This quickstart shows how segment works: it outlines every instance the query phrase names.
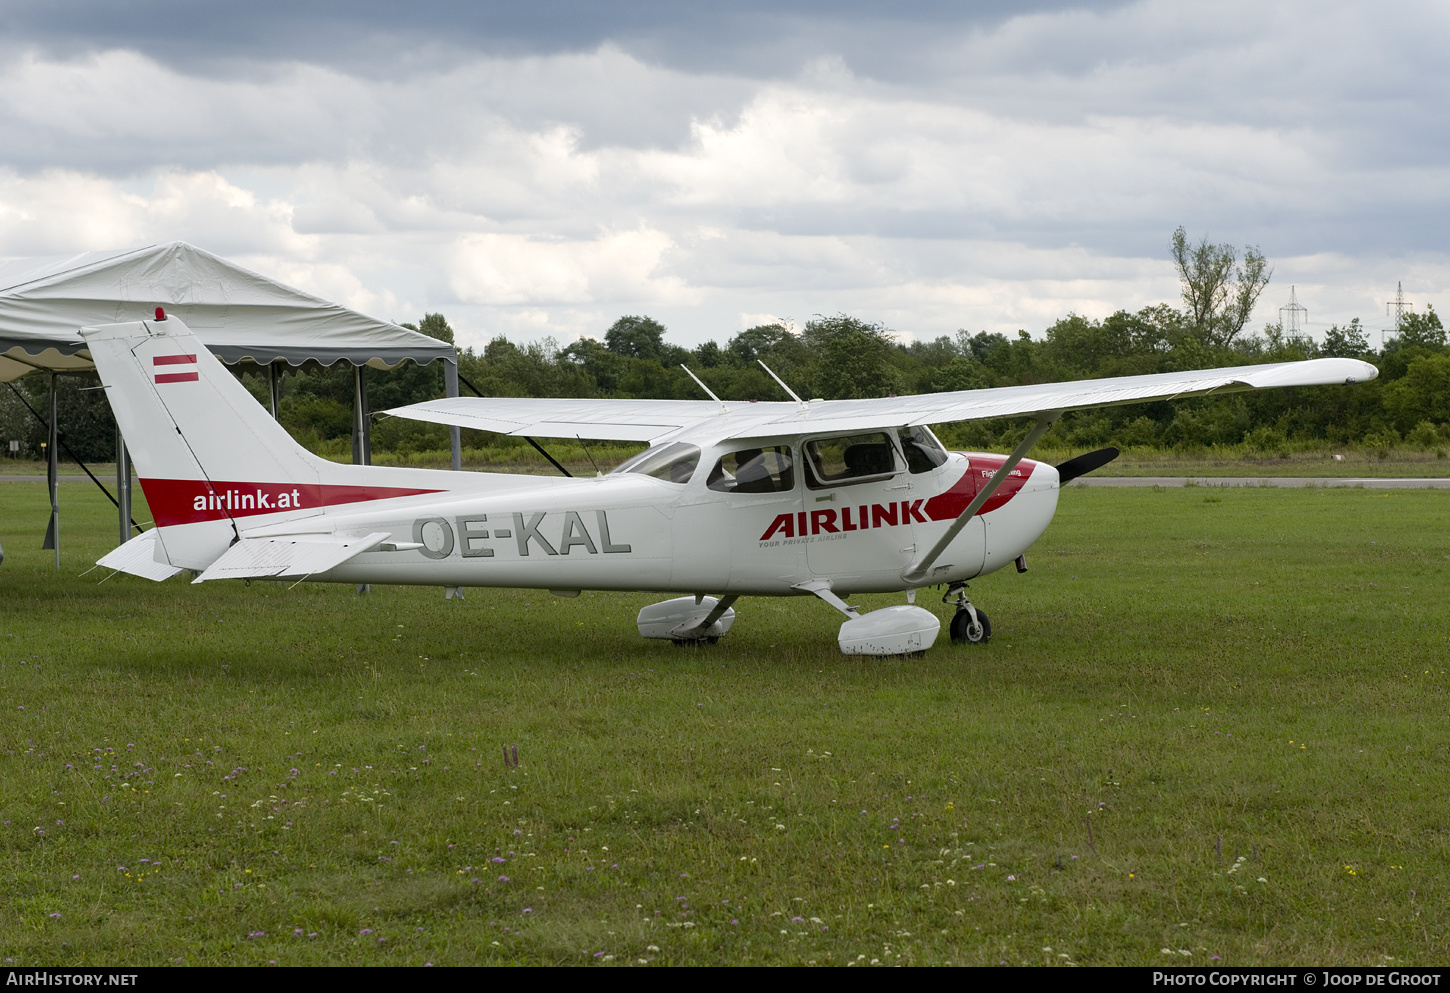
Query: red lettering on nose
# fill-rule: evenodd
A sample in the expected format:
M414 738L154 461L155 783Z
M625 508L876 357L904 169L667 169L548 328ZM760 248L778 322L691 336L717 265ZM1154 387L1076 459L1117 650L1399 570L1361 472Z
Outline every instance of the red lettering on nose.
M910 501L912 502L901 501L902 517L902 523L909 523L916 521L923 523L928 523L928 519L921 511L923 500Z

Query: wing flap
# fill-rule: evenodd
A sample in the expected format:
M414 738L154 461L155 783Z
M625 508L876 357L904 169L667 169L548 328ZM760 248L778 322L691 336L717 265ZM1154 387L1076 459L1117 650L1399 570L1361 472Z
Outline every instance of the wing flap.
M559 400L518 397L447 397L385 411L390 415L429 422L532 438L587 438L602 441L653 441L694 423L721 416L721 405L710 400ZM750 407L756 404L738 403L727 406Z
M702 421L728 416L735 410L755 410L763 406L795 406L791 404L766 405L737 402L721 405L713 401L677 400L493 398L453 397L387 410L388 415L516 436L652 442Z
M238 578L246 579L263 578L304 577L327 572L357 555L376 547L390 535L386 531L360 537L347 537L335 535L305 534L264 538L244 538L236 542L192 582L198 583L217 579Z

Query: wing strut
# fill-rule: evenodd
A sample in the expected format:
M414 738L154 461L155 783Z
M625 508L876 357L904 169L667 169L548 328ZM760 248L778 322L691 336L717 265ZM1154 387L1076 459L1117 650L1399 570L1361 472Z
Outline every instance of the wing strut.
M738 599L738 595L728 595L720 599L712 610L697 624L687 629L679 630L673 633L675 637L687 638L698 635L702 635L724 615ZM700 602L698 595L696 603Z
M940 538L931 548L903 571L902 578L913 585L921 583L925 579L930 568L965 526L1000 486L1041 437L1061 415L1062 411L1048 411L1038 413L1036 425L1011 453L1003 464Z
M572 477L571 473L557 461L541 446L531 437L524 436L526 441L566 477Z

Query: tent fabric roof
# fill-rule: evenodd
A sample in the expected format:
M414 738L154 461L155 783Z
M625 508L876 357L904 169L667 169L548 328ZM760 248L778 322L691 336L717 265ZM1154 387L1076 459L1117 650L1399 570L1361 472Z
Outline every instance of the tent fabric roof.
M390 370L409 360L424 364L439 359L455 363L457 354L451 344L358 313L252 272L182 241L132 250L0 261L0 383L38 371L80 371L94 368L78 328L152 318L156 305L181 319L226 363L284 361L296 367L313 360L328 366L341 361Z

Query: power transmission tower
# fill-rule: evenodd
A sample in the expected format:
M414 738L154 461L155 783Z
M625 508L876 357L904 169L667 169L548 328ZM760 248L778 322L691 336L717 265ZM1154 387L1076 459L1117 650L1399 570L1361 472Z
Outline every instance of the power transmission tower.
M1393 316L1395 323L1395 332L1399 332L1405 313L1413 311L1414 304L1404 299L1402 288L1402 281L1397 281L1397 290L1395 299L1386 305L1387 316ZM1384 342L1384 332L1381 332L1382 346Z
M1404 299L1402 288L1402 283L1397 281L1397 290L1395 299L1387 304L1387 316L1394 316L1396 328L1401 324L1405 313L1413 311L1414 304Z
M1291 341L1304 339L1308 337L1307 330L1303 325L1307 324L1308 310L1297 302L1296 287L1291 286L1291 299L1289 304L1279 309L1280 322L1287 340Z

